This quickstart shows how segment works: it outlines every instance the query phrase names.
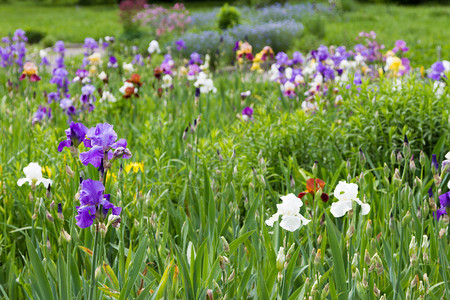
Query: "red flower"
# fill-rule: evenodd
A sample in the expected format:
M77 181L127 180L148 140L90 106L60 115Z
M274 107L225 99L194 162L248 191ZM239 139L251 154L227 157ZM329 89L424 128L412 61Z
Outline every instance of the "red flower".
M133 83L135 85L140 86L138 87L142 86L141 78L142 77L138 74L135 73L131 75L131 79L127 80L129 82Z
M315 178L311 178L307 180L306 189L306 191L300 193L298 196L300 199L304 197L308 193L312 195L313 199L314 199L315 194L320 188L323 192L324 187L326 183L322 180L318 178L314 179ZM324 193L322 193L321 198L323 202L327 202L329 198L328 194Z

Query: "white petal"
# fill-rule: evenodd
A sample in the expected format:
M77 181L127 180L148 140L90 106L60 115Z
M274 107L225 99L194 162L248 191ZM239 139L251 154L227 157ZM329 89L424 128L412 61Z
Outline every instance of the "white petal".
M358 185L354 183L347 183L344 181L340 181L336 187L333 194L338 200L343 201L353 200L357 198L358 190Z
M304 217L300 214L298 214L298 216L300 219L302 223L302 225L305 225L309 223L310 222L312 221L310 220L309 220Z
M330 211L333 215L336 218L344 216L346 212L352 209L352 201L350 200L348 201L340 201L332 203L332 205Z
M289 194L285 196L282 196L280 197L284 204L291 206L297 206L300 208L303 204L303 203L300 198L299 198L295 195L292 193Z
M17 181L17 185L20 186L21 186L25 183L28 182L30 185L32 181L30 180L32 179L25 178L21 178Z
M42 178L42 170L41 166L38 163L32 162L27 166L23 170L27 178L31 179L35 179Z
M283 216L282 219L281 223L280 221L280 226L286 230L293 232L294 231L298 229L301 225L301 219L297 216Z
M360 200L358 199L354 200L361 206L361 214L363 215L367 215L370 211L370 205L366 203L364 203Z
M274 222L277 221L278 221L279 216L280 214L278 213L276 213L271 216L273 217L271 217L267 220L265 221L266 225L267 225L271 227L273 227Z
M38 180L37 178L36 185L39 185L41 182L45 187L46 188L50 187L48 186L52 184L52 180L43 178L39 178Z

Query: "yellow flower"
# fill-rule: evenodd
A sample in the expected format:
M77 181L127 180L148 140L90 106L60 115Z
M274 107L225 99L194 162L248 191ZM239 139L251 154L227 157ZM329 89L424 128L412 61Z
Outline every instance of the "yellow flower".
M259 70L261 69L260 64L259 62L253 62L253 63L250 70L252 71Z
M101 64L101 54L97 52L94 53L88 57L88 59L91 65L96 65Z
M110 180L111 176L114 181L115 182L117 182L117 177L114 173L110 172L108 172L106 178L108 180Z
M97 67L94 65L92 65L89 70L89 73L92 77L92 75L96 74L97 70Z
M421 76L424 77L425 75L425 71L424 66L421 66L420 69Z
M47 166L43 167L42 168L42 173L48 175L46 176L51 177L52 173L50 168Z
M138 173L140 169L142 173L143 171L144 173L143 164L142 162L138 163L136 162L134 162L127 165L126 164L125 170L128 174L131 170L132 168L133 172L134 173Z

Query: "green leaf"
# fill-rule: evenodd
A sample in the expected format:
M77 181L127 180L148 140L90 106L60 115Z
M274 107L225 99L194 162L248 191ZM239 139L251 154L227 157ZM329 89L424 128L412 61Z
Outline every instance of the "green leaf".
M252 231L242 234L242 235L229 244L229 255L231 255L237 249L240 244L246 240L249 236L255 232L255 230L252 230Z
M41 297L43 299L49 300L54 299L51 289L49 281L43 266L42 261L38 256L35 248L32 244L28 236L26 236L26 244L29 256L34 272L38 285L34 287L37 291L38 290Z
M119 297L120 300L124 300L127 299L130 293L139 274L139 272L142 267L144 260L146 256L147 244L147 239L145 236L141 241L139 246L134 256L133 261L131 265L131 269L127 275L127 279ZM133 254L130 251L129 256Z
M339 292L338 299L343 300L348 299L348 293L347 289L346 278L347 278L344 266L342 255L337 237L336 230L328 214L325 214L326 220L327 232L333 259L334 272L336 284L336 287Z

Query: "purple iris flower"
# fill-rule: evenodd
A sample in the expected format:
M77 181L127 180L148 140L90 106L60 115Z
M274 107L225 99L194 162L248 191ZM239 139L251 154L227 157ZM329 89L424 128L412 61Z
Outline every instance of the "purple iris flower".
M180 51L184 49L187 49L185 42L183 39L180 39L176 41L175 44L177 48L178 51Z
M95 86L91 85L87 84L89 85L84 85L81 90L82 92L80 99L82 103L91 103L96 100L95 96L93 95L96 89L95 90Z
M104 194L105 188L103 184L99 181L95 181L90 179L85 179L81 184L81 188L79 194L79 198L81 206L77 206L77 211L78 215L76 216L77 224L80 228L86 228L92 225L97 216L103 219L106 217L110 209L113 215L119 216L121 212L122 208L121 207L117 207L110 203L110 194ZM98 209L101 209L99 215L97 212Z
M108 64L109 69L110 68L117 68L118 66L118 64L117 60L115 56L110 56Z
M436 174L438 172L439 168L439 163L437 162L437 158L435 154L432 154L432 164L431 162L433 174Z
M47 57L43 57L42 56L40 65L43 66L41 65L49 66L50 64L50 63Z
M328 57L329 55L327 46L321 45L317 50L315 58L317 59L315 60L321 61L326 60Z
M432 198L433 196L433 191L431 186L428 191L429 197Z
M87 51L91 50L91 51L98 48L98 45L96 41L92 38L88 37L89 38L85 38L85 42L84 43L83 48L86 48Z
M297 51L293 53L293 57L292 62L294 64L303 64L304 60L304 58L302 54L299 52Z
M404 65L404 69L399 71L399 75L403 76L409 72L411 68L409 59L407 58L403 58L401 59L402 63L403 67Z
M54 48L53 48L55 52L62 54L64 54L65 50L65 46L63 41L57 41L54 46Z
M440 80L441 78L445 78L445 73L444 75L445 69L443 62L439 61L438 61L431 66L431 71L429 75L428 73L428 77L434 80Z
M76 109L73 105L73 101L72 100L68 98L65 98L60 101L60 106L63 110L69 116L76 114Z
M436 210L436 214L433 213L433 214L437 220L443 215L449 213L447 212L450 208L450 192L448 192L439 196L440 206L441 206L440 209Z
M172 70L174 66L174 62L171 55L169 53L165 55L164 54L164 59L160 66L164 74L171 74L173 73Z
M132 59L132 64L137 64L143 66L144 64L144 60L142 55L140 54L136 54L134 57L133 61Z
M278 52L276 56L275 57L277 64L282 65L288 65L289 59L288 55L286 53L282 52Z
M25 31L21 29L18 29L14 32L13 41L20 41L20 40L24 41L28 41L27 37L25 35Z
M127 159L131 157L131 153L127 148L127 141L124 139L117 140L117 134L113 129L113 125L105 123L103 124L99 123L96 127L88 129L86 136L90 141L85 143L85 146L91 148L89 151L80 153L80 159L83 164L87 165L90 163L97 168L99 168L103 158L105 161L114 160L122 157Z
M353 81L354 85L362 85L362 83L361 74L358 72L357 71L354 75L354 79Z
M253 119L253 109L250 107L245 107L242 111L242 116L243 116L245 120L252 119Z
M60 100L59 94L56 92L53 92L49 93L47 97L48 103L57 102Z
M392 51L396 53L396 52L400 51L402 52L406 52L410 49L406 46L406 42L402 40L398 40L395 42L395 46Z
M201 71L200 67L196 64L191 64L190 66L189 64L188 76L194 76L200 72Z
M32 118L32 124L34 125L35 123L40 122L46 117L49 119L51 118L51 108L48 108L43 106L39 106L38 110L35 112Z
M240 41L239 40L235 42L235 46L233 47L232 51L234 51L234 52L238 50L240 46Z
M195 52L194 52L190 55L190 59L189 64L195 64L193 63L201 64L204 62L201 59L201 57L199 53Z
M58 147L58 152L62 152L62 150L66 147L70 147L72 146L76 148L83 142L85 141L86 135L88 128L81 123L79 123L71 122L69 128L65 130L66 135L67 139L61 142L60 143Z

